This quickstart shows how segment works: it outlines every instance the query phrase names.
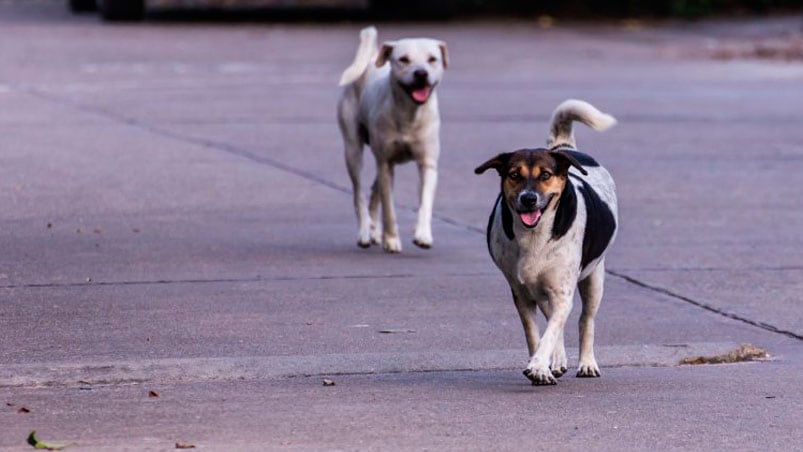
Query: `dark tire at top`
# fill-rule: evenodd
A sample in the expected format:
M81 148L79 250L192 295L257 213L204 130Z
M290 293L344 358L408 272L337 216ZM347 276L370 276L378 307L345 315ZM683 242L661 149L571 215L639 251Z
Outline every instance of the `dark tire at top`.
M98 5L102 19L108 21L138 21L143 19L145 9L144 0L99 0Z
M68 6L71 11L76 13L83 12L88 12L97 10L97 5L96 0L68 0Z

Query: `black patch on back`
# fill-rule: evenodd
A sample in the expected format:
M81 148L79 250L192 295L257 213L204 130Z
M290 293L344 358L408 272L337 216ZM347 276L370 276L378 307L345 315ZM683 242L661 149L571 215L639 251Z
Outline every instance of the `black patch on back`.
M578 151L572 150L562 150L566 153L573 157L579 163L584 167L599 167L600 165L594 158L584 153Z
M589 263L601 256L610 243L616 228L616 222L612 212L606 203L604 203L595 190L585 181L581 179L582 186L579 188L585 202L587 217L583 240L581 263L581 269L585 268Z
M572 181L567 178L566 184L559 200L552 228L552 239L557 240L566 234L572 225L576 217L577 209L577 198Z
M366 145L370 145L370 136L368 130L363 124L359 124L358 129L358 133L359 137Z

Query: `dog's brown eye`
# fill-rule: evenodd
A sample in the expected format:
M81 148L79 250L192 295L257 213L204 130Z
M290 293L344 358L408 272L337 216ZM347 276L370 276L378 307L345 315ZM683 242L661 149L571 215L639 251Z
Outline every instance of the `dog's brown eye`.
M513 181L517 181L521 179L521 176L519 172L517 171L509 174L508 177L510 179Z
M432 64L436 62L437 62L437 58L433 56L430 56L428 60L429 63Z
M544 171L539 175L539 179L542 181L546 181L550 179L552 176L552 174L546 171Z
M403 56L399 58L398 61L403 64L409 64L410 62L410 61L409 57L405 56Z

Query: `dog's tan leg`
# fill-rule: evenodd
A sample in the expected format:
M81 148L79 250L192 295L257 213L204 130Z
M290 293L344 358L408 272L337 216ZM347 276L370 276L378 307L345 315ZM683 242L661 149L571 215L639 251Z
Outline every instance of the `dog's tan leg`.
M427 249L431 247L433 243L433 239L431 229L432 213L437 182L437 162L430 160L419 161L418 166L420 178L419 193L419 206L417 223L414 234L414 244L422 248Z
M591 274L578 284L579 289L582 301L582 311L579 323L580 337L579 363L577 377L599 377L601 374L594 353L594 328L595 330L594 318L599 308L604 290L604 281L605 271L604 260L599 262L597 266Z
M552 289L546 288L549 306L548 310L550 314L545 331L540 340L539 344L524 373L535 385L553 385L558 382L550 369L550 361L563 333L564 327L572 307L573 289Z
M358 142L356 143L347 143L345 153L346 162L349 176L351 180L353 188L353 201L358 223L358 246L365 248L370 246L370 225L368 212L363 194L361 185L362 155L362 144Z
M539 337L539 333L536 319L537 307L533 304L527 301L522 297L518 296L515 290L511 289L513 299L521 320L524 329L528 347L529 357L532 358L538 346Z
M398 233L392 190L393 186L394 170L392 166L389 162L383 162L378 165L377 174L378 174L379 190L381 199L383 216L383 247L386 252L395 253L401 252L402 248L400 239Z

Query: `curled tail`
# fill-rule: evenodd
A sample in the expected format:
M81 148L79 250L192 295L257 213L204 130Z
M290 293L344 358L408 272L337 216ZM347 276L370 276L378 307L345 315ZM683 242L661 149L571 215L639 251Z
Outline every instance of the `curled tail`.
M547 145L550 149L562 146L572 147L576 147L573 132L573 122L577 121L581 122L595 130L599 131L603 131L613 126L617 123L616 119L612 116L602 112L589 103L581 100L569 99L560 104L553 113Z
M360 35L360 43L353 62L342 74L339 82L339 86L345 86L358 80L366 71L372 62L378 52L377 37L377 28L370 26L361 30Z

